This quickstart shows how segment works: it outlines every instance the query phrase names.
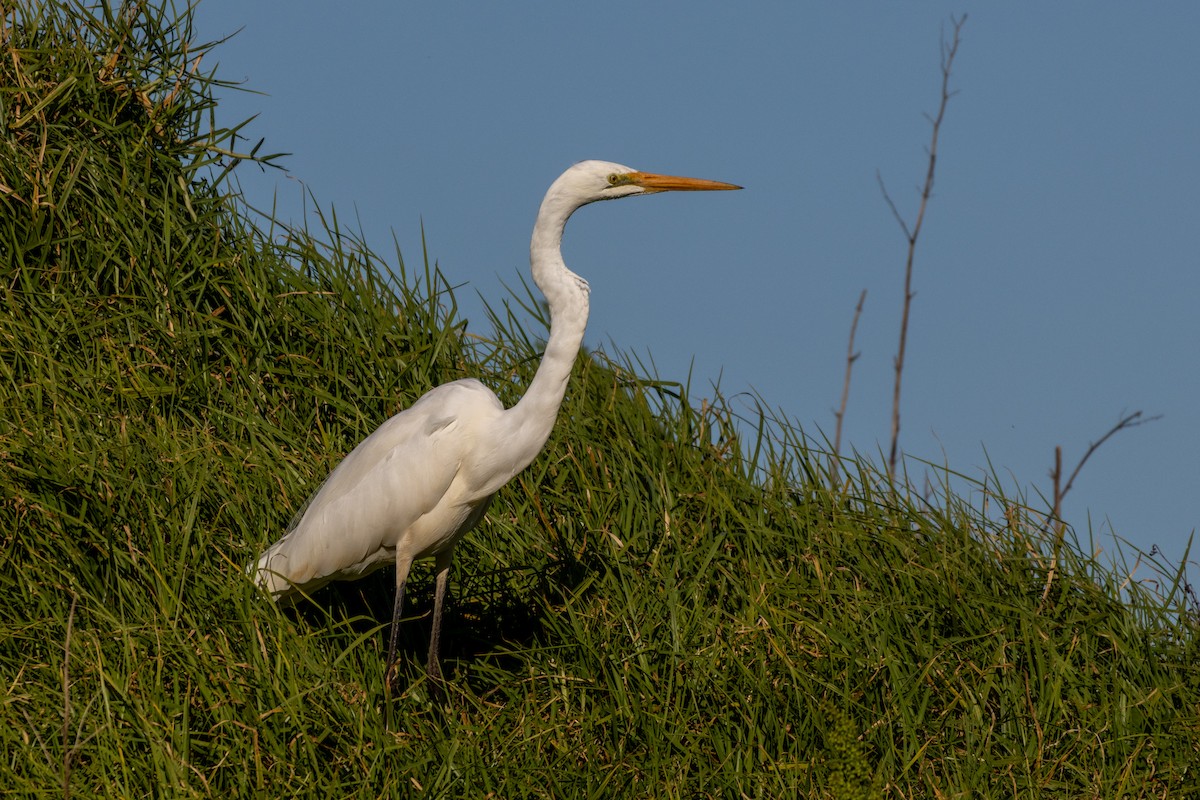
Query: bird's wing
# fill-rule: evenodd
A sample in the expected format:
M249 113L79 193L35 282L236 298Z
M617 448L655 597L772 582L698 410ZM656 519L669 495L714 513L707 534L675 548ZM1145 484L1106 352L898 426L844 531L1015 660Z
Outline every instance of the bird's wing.
M411 407L388 420L362 442L333 470L293 529L261 555L257 565L259 583L279 595L295 588L313 589L333 579L366 573L371 567L391 560L403 534L421 517L435 510L461 471L479 427L503 409L493 393L477 381L463 379L434 388Z

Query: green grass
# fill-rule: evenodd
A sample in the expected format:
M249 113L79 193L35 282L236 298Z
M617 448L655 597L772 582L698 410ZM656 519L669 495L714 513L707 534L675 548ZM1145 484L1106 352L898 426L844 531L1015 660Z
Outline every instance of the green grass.
M137 2L110 14L64 1L17 4L7 12L0 62L0 460L0 787L16 795L93 797L288 796L988 798L1182 798L1200 796L1200 680L1197 623L1181 573L1159 564L1159 583L1128 583L1126 566L1097 561L1070 534L1057 558L1042 514L988 486L974 504L945 489L926 495L889 480L862 457L843 463L844 484L831 486L822 454L792 425L767 413L744 419L720 396L701 401L626 358L583 354L547 451L498 496L486 521L458 549L445 646L450 683L444 698L430 693L421 664L429 626L430 570L416 571L403 635L405 691L393 701L393 731L384 729L382 677L391 574L320 591L311 605L281 611L254 590L242 571L356 441L435 384L466 375L481 377L511 404L534 371L545 326L534 294L518 290L484 339L466 333L446 284L429 262L409 271L395 252L391 267L331 214L313 216L314 231L290 230L250 213L227 181L236 139L215 121L214 87L185 12Z

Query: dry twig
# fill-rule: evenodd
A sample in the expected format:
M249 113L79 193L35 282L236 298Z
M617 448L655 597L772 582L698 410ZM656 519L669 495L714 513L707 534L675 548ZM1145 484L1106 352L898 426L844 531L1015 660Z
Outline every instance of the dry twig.
M958 18L951 17L953 29L950 43L942 42L942 57L941 64L942 82L940 103L936 116L930 119L932 127L927 172L915 221L911 228L901 215L886 189L881 176L876 173L884 198L908 241L902 318L898 351L894 364L895 374L889 464L889 475L895 476L900 422L900 406L901 386L911 302L914 296L911 286L915 252L929 200L933 189L940 129L948 102L955 92L950 92L949 85L954 60L959 46L961 30L967 18L965 14Z
M850 330L843 390L839 407L835 414L836 421L835 436L831 466L832 483L837 485L840 461L840 445L843 427L843 422L848 401L853 363L857 360L860 354L854 350L854 345L856 330L862 311L867 291L863 288L857 303Z
M1055 446L1055 462L1050 474L1053 484L1053 504L1050 518L1046 525L1054 524L1055 533L1054 556L1043 592L1042 601L1045 601L1055 577L1059 554L1065 537L1066 524L1062 517L1062 501L1070 490L1084 465L1096 450L1119 431L1160 419L1162 415L1143 418L1143 412L1139 410L1122 416L1114 426L1098 439L1090 444L1064 484L1062 480L1062 446Z

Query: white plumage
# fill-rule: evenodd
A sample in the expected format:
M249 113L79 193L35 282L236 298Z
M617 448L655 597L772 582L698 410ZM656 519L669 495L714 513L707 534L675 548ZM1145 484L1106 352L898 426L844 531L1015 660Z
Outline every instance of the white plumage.
M293 528L262 554L252 568L257 583L279 600L310 592L331 581L359 578L387 564L396 563L396 590L387 671L389 683L393 675L397 627L407 575L414 559L435 557L437 573L428 673L437 680L441 675L438 655L442 610L454 544L481 519L496 491L532 462L550 435L584 332L588 315L588 283L565 267L561 254L561 240L567 219L581 206L595 201L670 190L712 190L741 188L727 183L643 173L612 162L585 161L571 167L550 186L536 220L531 245L531 267L535 283L547 298L551 319L550 335L539 369L524 396L513 408L506 410L491 390L475 379L459 380L434 388L362 441L334 470L315 495Z

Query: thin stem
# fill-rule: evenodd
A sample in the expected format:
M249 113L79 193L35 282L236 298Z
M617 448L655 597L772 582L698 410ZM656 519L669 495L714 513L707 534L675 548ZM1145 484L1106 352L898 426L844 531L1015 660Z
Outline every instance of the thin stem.
M937 114L931 121L932 128L927 171L915 222L911 227L905 222L884 186L881 176L877 175L885 200L901 227L908 242L905 273L904 296L898 351L894 363L895 379L894 383L889 468L889 476L895 475L898 452L898 439L900 427L900 404L903 368L905 358L911 303L914 296L912 289L912 278L916 247L923 223L929 199L933 191L940 129L948 102L954 93L950 91L949 85L953 64L960 41L960 32L967 18L963 16L956 19L952 17L953 31L951 41L948 46L943 40L941 97Z
M78 597L73 595L68 615L66 631L64 642L64 657L62 671L63 715L61 735L63 752L62 767L62 788L64 800L69 800L70 794L70 775L71 767L70 763L74 748L69 747L69 726L71 714L69 665L70 655L70 646L73 628L73 623Z
M839 407L835 414L836 421L835 436L831 466L832 483L837 485L840 462L840 444L842 436L843 422L847 406L851 382L852 365L858 358L860 354L854 351L854 344L857 327L868 290L863 289L857 303L850 330L843 390Z
M1141 410L1123 416L1109 431L1096 441L1090 444L1063 486L1060 493L1056 488L1055 505L1055 514L1060 514L1062 500L1070 490L1084 465L1096 450L1119 431L1160 419L1162 415L1157 415L1143 419Z
M1046 524L1047 529L1052 523L1055 532L1054 555L1042 595L1043 603L1048 595L1056 574L1056 570L1065 535L1066 525L1062 515L1062 503L1084 465L1096 450L1119 431L1160 419L1161 414L1142 419L1142 410L1123 415L1114 426L1098 439L1090 444L1064 484L1061 479L1063 475L1061 446L1055 446L1055 462L1051 474L1053 486L1053 504L1050 518Z

